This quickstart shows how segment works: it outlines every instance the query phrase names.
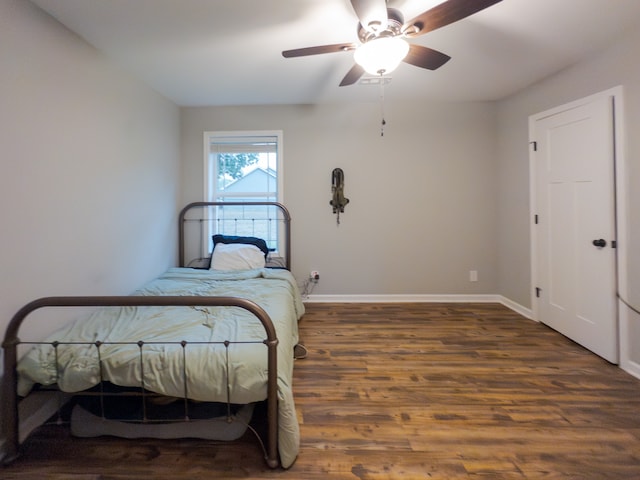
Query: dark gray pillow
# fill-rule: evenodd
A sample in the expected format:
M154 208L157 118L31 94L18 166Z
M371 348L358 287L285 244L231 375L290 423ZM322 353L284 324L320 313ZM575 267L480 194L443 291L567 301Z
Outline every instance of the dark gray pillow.
M248 244L253 245L259 248L264 254L266 260L269 253L269 249L265 240L257 237L243 236L237 236L223 235L217 234L212 236L214 249L217 243L230 244Z

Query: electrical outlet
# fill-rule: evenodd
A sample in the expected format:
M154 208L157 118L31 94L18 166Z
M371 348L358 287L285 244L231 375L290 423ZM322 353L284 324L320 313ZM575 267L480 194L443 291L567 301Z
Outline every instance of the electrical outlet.
M318 281L320 277L319 271L315 270L312 270L310 273L310 277L309 277L311 280Z
M477 282L478 280L478 271L476 270L473 270L469 271L469 281L472 282Z

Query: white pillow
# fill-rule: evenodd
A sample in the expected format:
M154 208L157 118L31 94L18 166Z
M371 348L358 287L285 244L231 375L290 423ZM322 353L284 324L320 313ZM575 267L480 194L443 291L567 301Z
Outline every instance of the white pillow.
M265 259L264 254L259 248L254 245L244 244L229 244L217 243L213 251L210 270L245 270L265 267Z

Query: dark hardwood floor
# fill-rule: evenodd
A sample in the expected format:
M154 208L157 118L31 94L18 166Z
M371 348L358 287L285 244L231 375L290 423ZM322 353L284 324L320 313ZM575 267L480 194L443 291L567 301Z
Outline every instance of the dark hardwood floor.
M308 349L308 358L295 361L294 390L301 427L301 452L292 469L270 471L264 464L258 443L249 434L237 443L220 445L198 440L159 441L155 440L73 439L60 427L43 427L24 444L24 453L15 463L0 470L0 479L207 479L211 478L356 479L640 479L640 381L544 326L524 318L502 306L491 304L309 304L301 325L301 335Z

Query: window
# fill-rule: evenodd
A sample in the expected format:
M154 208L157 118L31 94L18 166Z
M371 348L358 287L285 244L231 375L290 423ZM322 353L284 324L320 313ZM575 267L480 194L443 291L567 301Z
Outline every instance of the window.
M204 179L205 201L261 201L282 202L282 131L252 131L250 132L205 132L204 140L205 144ZM279 252L279 240L281 233L277 220L277 208L242 206L212 207L210 225L205 234L208 240L209 253L212 247L211 235L218 233L255 236L265 239L270 249Z

